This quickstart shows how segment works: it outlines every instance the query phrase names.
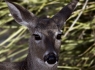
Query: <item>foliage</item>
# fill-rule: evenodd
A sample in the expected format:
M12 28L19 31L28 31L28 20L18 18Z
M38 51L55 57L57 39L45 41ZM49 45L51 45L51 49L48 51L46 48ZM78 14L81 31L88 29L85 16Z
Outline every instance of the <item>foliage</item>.
M63 30L64 34L62 38L62 43L61 47L60 56L59 67L58 65L59 70L94 70L95 66L95 41L94 43L95 37L95 2L94 0L89 0L89 1L86 6L85 9L81 9L83 8L85 3L88 0L80 0L77 7L71 17L67 20L66 25L65 25ZM21 26L15 22L10 13L5 2L2 0L0 0L0 61L10 61L14 62L15 61L19 61L25 58L27 55L29 33L27 29L23 26ZM18 3L28 9L32 12L38 16L46 16L51 17L55 14L64 6L70 2L70 0L35 0L15 0L16 3ZM77 17L81 16L80 17L80 18Z

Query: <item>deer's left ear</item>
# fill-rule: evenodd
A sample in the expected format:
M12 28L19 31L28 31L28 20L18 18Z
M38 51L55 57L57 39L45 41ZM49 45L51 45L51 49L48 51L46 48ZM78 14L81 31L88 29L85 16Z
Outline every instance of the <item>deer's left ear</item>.
M65 22L70 16L75 8L77 3L78 3L79 0L72 0L72 2L68 4L68 5L63 8L62 7L62 11L61 9L57 14L52 17L52 18L58 26L58 27L62 29L63 26Z
M32 26L30 27L35 27L36 25L37 24L33 21L36 21L36 18L33 13L31 13L26 9L22 7L21 6L9 1L10 0L5 0L5 1L7 4L10 11L10 12L14 18L16 22L22 25L29 27Z

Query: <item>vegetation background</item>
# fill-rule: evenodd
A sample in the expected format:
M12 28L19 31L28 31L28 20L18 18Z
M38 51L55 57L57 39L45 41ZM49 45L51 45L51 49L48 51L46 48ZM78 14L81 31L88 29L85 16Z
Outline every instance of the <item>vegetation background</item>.
M95 0L80 0L80 1L77 6L77 7L71 16L67 21L66 24L63 29L64 34L62 38L62 43L61 47L60 56L59 67L58 65L59 70L95 70ZM10 62L20 61L24 59L27 55L28 44L28 40L29 36L30 36L28 31L27 28L16 23L13 18L10 14L10 13L6 4L4 1L5 0L0 0L0 62L5 61L12 61ZM68 4L71 0L10 0L19 4L28 9L32 12L38 16L43 16L44 18L47 14L48 17L52 17L55 14L63 7Z

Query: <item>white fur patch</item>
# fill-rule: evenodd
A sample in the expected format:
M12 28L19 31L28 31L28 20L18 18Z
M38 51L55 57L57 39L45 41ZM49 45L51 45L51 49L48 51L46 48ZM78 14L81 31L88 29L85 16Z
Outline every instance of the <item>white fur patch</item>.
M37 58L36 61L40 64L47 67L47 66L51 68L55 65L57 64L57 62L54 64L48 64L48 63L41 60L42 59Z

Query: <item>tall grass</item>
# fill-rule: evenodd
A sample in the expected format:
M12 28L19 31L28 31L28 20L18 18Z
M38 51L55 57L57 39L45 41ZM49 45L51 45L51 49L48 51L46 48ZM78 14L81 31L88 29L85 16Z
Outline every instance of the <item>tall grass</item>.
M77 7L71 16L67 21L66 24L63 29L64 34L62 38L62 43L61 47L60 56L59 67L58 65L59 70L94 70L95 66L95 1L93 0L80 0L80 1L77 6ZM28 31L26 27L22 26L21 26L15 22L13 18L10 14L10 13L6 4L3 0L0 0L0 61L9 61L13 62L23 60L27 55L28 43L28 39L30 36ZM28 9L35 14L40 17L41 16L46 16L51 17L59 11L59 10L70 2L70 0L35 0L15 0L16 3L18 3L24 7ZM86 3L87 1L87 5Z

